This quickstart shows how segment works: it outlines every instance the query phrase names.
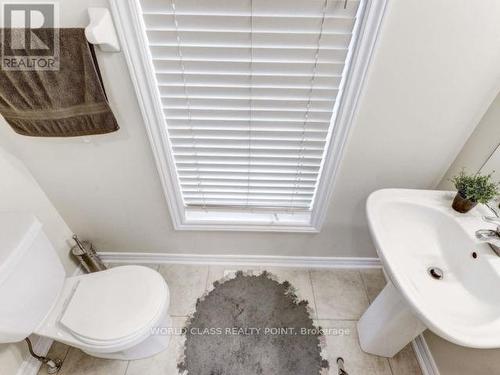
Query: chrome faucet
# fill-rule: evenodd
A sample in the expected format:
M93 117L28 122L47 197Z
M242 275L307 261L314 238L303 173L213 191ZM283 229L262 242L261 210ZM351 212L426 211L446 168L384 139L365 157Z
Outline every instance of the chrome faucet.
M500 218L491 216L484 216L483 219L485 221L493 224L497 224L496 230L486 229L476 231L476 238L482 241L487 243L489 245L496 255L500 257Z

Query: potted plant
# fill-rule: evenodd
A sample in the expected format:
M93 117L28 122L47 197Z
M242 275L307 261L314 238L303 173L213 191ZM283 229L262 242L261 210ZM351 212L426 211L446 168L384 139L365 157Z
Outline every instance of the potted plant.
M500 191L500 184L492 181L492 174L486 175L475 174L473 175L467 175L463 169L457 176L453 177L451 181L454 183L457 193L454 199L452 206L453 209L461 213L465 213L469 211L479 203L486 204L497 196Z

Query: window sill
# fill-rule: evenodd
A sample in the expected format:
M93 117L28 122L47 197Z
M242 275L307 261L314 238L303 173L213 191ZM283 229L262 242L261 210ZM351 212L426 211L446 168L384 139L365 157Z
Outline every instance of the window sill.
M247 212L247 211L212 210L208 211L203 209L186 208L184 212L184 219L181 224L176 227L177 230L183 230L246 231L279 232L316 233L320 231L311 224L312 215L310 211L289 213L285 212L280 213L260 211Z

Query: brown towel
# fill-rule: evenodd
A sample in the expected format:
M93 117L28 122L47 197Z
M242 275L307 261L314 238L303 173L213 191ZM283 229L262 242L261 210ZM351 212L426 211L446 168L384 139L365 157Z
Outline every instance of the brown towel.
M59 70L6 70L0 69L0 112L16 133L28 136L49 137L66 137L108 133L119 129L116 121L107 101L93 53L92 46L87 43L83 29L69 28L59 30L60 46L60 57ZM49 29L38 29L37 32L54 32Z

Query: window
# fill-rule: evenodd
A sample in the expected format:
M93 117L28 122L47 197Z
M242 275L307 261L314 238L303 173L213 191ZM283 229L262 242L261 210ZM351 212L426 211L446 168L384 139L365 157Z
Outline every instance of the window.
M206 0L117 0L112 2L115 19L128 26L120 28L130 68L176 228L187 229L317 231L323 220L332 183L376 33L361 32L371 12L379 25L383 7L370 11L370 2L353 0ZM362 34L367 34L364 52L359 48L365 38Z

